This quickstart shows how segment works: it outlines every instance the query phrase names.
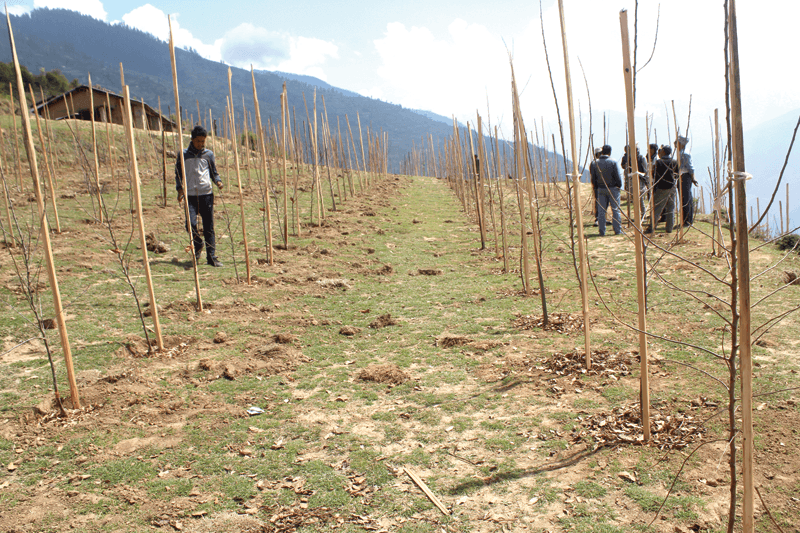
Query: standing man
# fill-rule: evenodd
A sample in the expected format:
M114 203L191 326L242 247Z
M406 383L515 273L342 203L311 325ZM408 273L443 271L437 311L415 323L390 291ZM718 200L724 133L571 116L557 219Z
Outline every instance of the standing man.
M592 187L596 191L598 216L598 229L601 236L605 235L606 225L606 211L610 204L612 210L612 227L616 235L622 234L620 208L620 190L622 183L619 172L619 168L616 161L610 158L612 149L610 145L603 145L600 157L590 165L590 172Z
M638 177L640 189L640 196L639 200L640 206L640 215L644 219L645 211L645 201L648 187L646 175L647 169L647 163L644 157L641 155L637 145L636 154L638 170ZM629 147L626 145L624 154L621 160L621 165L625 174L626 189L628 193L629 202L633 195L632 175L633 169L631 158L629 156Z
M675 145L678 152L678 158L680 165L680 178L683 226L690 226L693 224L694 212L694 205L692 191L692 185L697 183L694 176L691 155L685 152L686 147L689 141L688 137L679 136L676 141Z
M651 217L649 229L646 233L653 233L661 217L662 213L666 213L666 232L671 233L673 229L675 208L674 203L676 176L678 169L677 162L671 158L671 148L667 145L663 145L659 151L659 159L655 160L653 192L654 204L654 212Z
M223 183L217 171L213 152L204 148L208 131L199 125L192 128L190 145L183 152L186 168L186 184L188 192L184 193L181 172L181 158L177 159L175 170L178 196L179 203L186 197L188 204L194 249L195 259L199 261L204 243L206 248L207 263L214 267L223 267L222 263L218 260L215 254L215 238L213 212L214 198L212 181L219 189L223 189ZM197 219L198 214L202 220L204 236L200 236Z

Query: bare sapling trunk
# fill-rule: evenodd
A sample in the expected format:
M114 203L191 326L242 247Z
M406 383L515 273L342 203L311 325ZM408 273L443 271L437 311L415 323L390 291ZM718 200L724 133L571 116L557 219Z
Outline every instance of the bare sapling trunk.
M56 372L56 366L53 356L51 345L44 326L44 319L41 312L41 300L39 294L39 268L33 258L34 247L32 241L32 235L24 232L21 225L17 219L13 206L9 206L9 216L13 218L13 224L9 223L6 240L19 241L20 253L12 252L9 246L9 252L12 264L24 297L31 311L38 336L43 342L48 359L53 387L55 403L59 410L61 416L67 416L60 394ZM8 197L9 193L4 170L0 166L0 173L2 177L4 197Z

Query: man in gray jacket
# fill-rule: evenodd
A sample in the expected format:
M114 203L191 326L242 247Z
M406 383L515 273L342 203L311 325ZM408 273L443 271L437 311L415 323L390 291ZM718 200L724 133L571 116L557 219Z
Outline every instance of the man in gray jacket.
M605 235L606 225L606 211L610 204L612 211L612 226L615 234L622 234L620 207L620 190L622 183L617 162L610 158L612 149L610 145L603 145L600 157L590 164L590 172L592 187L596 192L598 216L598 229L601 236Z
M212 181L219 189L223 189L223 183L217 171L213 152L205 148L207 133L203 127L198 125L194 127L191 133L191 143L183 153L183 157L186 167L186 182L187 192L184 193L181 172L181 157L177 159L175 170L176 176L176 182L179 202L186 198L189 209L190 223L192 231L195 259L199 260L205 240L207 260L208 264L215 267L223 266L215 254L215 238L213 212L214 198ZM198 214L202 220L203 228L203 237L199 233L197 220Z

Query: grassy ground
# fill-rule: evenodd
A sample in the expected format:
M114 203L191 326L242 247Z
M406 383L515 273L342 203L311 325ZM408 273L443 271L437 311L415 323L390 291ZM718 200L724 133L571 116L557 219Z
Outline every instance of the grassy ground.
M624 413L637 413L639 367L633 242L625 236L597 238L591 225L585 227L592 275L590 313L596 370L584 373L579 366L555 367L583 348L580 297L569 247L567 215L554 190L542 203L545 283L554 330L528 326L541 315L540 297L523 295L519 278L519 223L511 222L511 273L505 273L492 241L481 251L477 226L443 181L422 177L375 178L355 198L336 196L338 210L332 211L328 192L325 223L309 224L309 170L302 170L299 200L305 225L290 232L288 249L276 249L274 265L266 263L259 182L254 172L244 194L254 283L245 285L238 197L232 167L222 171L229 189L217 198L218 249L224 268L199 267L205 311L194 310L195 288L178 205L162 207L157 160L145 167L144 217L148 229L172 251L150 255L167 351L148 355L131 290L123 278L108 228L94 222L84 166L66 163L70 153L63 145L58 197L63 233L52 238L84 409L60 418L52 403L52 379L41 339L11 348L36 335L7 250L0 257L3 356L0 377L0 529L11 531L292 531L689 531L723 531L727 518L728 482L725 400L726 364L708 353L727 351L726 308L707 295L731 298L723 283L727 261L710 256L709 225L701 222L678 244L658 233L647 254L650 262L648 330L686 345L650 340L652 406L660 425L679 419L681 428L659 434L651 447L636 442L642 426ZM756 476L762 495L784 531L798 528L797 396L793 390L756 398ZM754 348L756 394L791 388L796 380L799 329L797 317L791 316L769 331ZM117 205L112 228L123 246L131 236L128 187L103 170L107 203ZM790 286L754 308L754 326L797 303L797 287ZM794 255L753 282L753 303L781 286L780 273L800 267ZM137 294L147 300L139 252L134 243L124 249ZM751 255L754 276L783 257L768 245ZM443 515L412 481L405 469L414 471L449 510ZM11 189L17 216L30 222L29 193ZM42 316L53 316L45 277L40 273ZM69 396L59 349L56 364L60 393ZM758 530L777 531L759 503ZM609 440L608 426L634 441ZM513 205L514 190L507 188L505 206ZM48 330L50 344L58 347L57 331ZM251 406L265 411L249 417Z

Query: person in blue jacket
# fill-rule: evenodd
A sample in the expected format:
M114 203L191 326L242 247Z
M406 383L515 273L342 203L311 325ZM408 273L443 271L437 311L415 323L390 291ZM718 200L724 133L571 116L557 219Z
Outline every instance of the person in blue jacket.
M181 158L177 159L175 171L178 199L180 203L185 198L188 203L194 249L195 259L199 260L205 243L207 262L210 266L219 267L223 266L216 256L215 249L215 237L213 212L214 198L212 181L219 189L223 189L223 182L217 171L213 152L205 148L207 132L201 125L194 127L191 133L191 142L183 153L186 169L186 184L187 192L183 190L181 171ZM203 232L202 238L198 229L198 214L202 220Z
M620 189L622 185L618 163L610 157L613 148L609 145L603 145L600 157L590 164L590 173L592 186L596 193L598 216L598 229L601 236L605 235L606 225L606 210L610 206L612 210L612 225L614 233L618 235L622 233L620 207Z

